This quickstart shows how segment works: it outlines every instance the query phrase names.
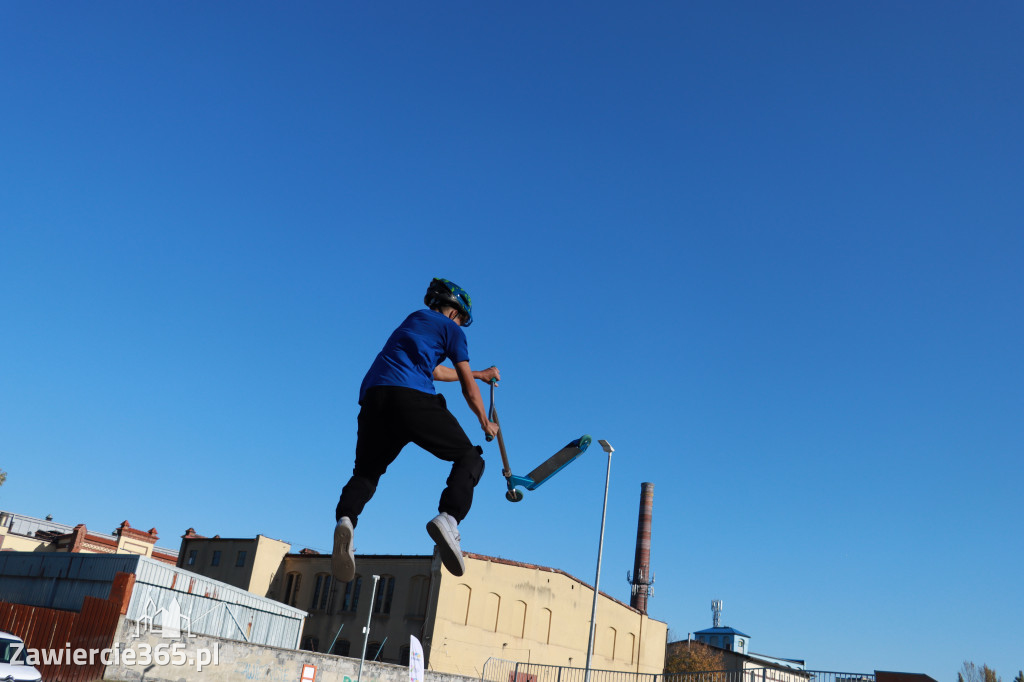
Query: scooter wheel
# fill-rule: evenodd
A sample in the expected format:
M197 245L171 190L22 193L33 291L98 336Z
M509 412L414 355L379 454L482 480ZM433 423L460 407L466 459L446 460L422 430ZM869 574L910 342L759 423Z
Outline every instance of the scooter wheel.
M518 502L522 500L524 496L522 492L517 489L507 491L505 495L506 499L511 502Z

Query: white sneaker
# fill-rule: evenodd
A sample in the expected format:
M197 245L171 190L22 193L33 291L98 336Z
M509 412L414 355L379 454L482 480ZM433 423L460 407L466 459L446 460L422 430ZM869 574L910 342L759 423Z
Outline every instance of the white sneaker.
M354 530L349 517L342 517L336 524L334 535L332 558L332 571L334 579L341 582L348 582L352 580L355 574L355 564L353 548L353 536Z
M442 512L427 524L427 530L439 550L443 565L455 576L462 576L465 572L465 566L460 545L460 536L455 519L446 513Z

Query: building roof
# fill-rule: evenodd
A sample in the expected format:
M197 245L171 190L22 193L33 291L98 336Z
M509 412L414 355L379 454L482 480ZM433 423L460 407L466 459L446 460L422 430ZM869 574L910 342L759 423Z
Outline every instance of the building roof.
M751 636L730 627L714 627L695 632L694 635L733 635L745 637L749 637Z
M10 512L3 511L2 514L6 515L7 519L7 526L12 534L28 537L35 537L37 532L67 534L73 532L73 526L56 523L51 520L40 519Z
M532 564L464 551L463 553L466 557L488 562L553 573L565 576L579 584L593 590L593 586L577 577L563 570L555 568ZM625 608L646 616L650 618L649 614L645 614L638 609L629 604L623 602L602 591L599 590L599 594Z
M0 515L4 515L4 522L11 534L36 539L47 542L54 542L60 538L72 535L76 527L64 524L59 524L47 519L41 519L11 512L0 510ZM87 540L91 542L113 547L117 547L117 538L116 534L110 534L88 530ZM174 563L179 553L176 549L153 546L153 555ZM133 531L125 520L121 528ZM155 528L151 532L155 535Z
M593 589L592 585L581 579L563 570L555 568L522 562L465 551L462 552L465 557L491 563L562 575L589 589ZM370 559L432 559L432 555L366 555L356 554L357 560L361 558ZM330 559L330 554L288 553L286 557L292 559L298 558L307 560ZM600 595L636 613L649 616L634 607L615 598L603 591L599 591ZM663 622L656 619L650 618L658 622Z
M750 652L748 657L756 661L762 661L777 666L801 670L805 670L806 664L804 660L796 659L791 659L771 656Z

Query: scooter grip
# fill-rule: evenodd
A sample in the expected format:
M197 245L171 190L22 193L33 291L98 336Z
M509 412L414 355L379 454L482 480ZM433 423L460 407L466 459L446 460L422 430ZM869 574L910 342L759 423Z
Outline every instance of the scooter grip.
M492 378L489 382L490 386L490 407L488 411L488 419L493 421L495 412L494 409L494 389L497 383L497 379ZM490 435L485 435L486 442L492 442L495 438Z

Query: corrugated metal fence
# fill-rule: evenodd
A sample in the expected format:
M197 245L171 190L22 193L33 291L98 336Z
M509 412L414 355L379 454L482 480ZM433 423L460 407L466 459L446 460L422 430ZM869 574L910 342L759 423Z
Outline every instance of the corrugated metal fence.
M13 632L24 640L26 648L35 651L39 660L37 666L44 681L85 682L101 678L105 666L97 653L110 647L120 615L121 604L86 596L80 613L74 612L0 602L0 630ZM71 652L98 652L89 659L76 663Z
M194 634L203 634L284 648L297 649L306 612L270 599L258 596L242 589L146 558L142 556L136 574L136 583L127 615L128 619L141 622L152 621L159 611L177 610L182 616L181 627ZM177 609L173 609L172 603L177 603Z
M136 555L103 555L60 553L0 552L0 601L73 611L80 611L86 596L104 600L109 597L114 577L117 573L134 573L140 557Z
M298 647L305 613L301 610L224 583L143 556L55 553L0 552L0 600L14 603L73 611L80 611L86 598L108 599L115 575L120 572L136 575L136 580L126 615L128 619L149 625L167 614L180 614L182 631L293 649Z

